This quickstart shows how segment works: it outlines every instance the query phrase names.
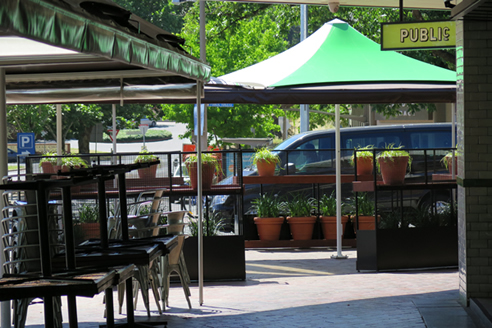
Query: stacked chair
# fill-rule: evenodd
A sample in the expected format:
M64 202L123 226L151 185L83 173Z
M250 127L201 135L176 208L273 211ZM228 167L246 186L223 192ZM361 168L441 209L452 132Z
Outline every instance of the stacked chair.
M130 238L142 238L158 236L166 227L167 234L178 235L178 245L172 249L170 253L160 258L149 266L137 266L134 275L134 288L133 292L135 309L138 299L138 290L140 290L149 316L150 316L149 287L151 288L160 315L165 308L169 304L168 299L170 277L172 273L177 273L182 284L189 307L191 310L191 303L189 298L191 295L189 287L190 283L190 279L183 254L183 247L186 235L184 235L184 228L187 224L184 220L187 211L162 212L160 209L161 205L163 190L143 192L139 195L134 203L128 205L128 221ZM114 218L114 236L121 239L121 224L117 214ZM124 296L124 286L123 284L118 287L119 309L121 313ZM167 216L167 224L162 226L159 222L161 216ZM159 291L162 306L159 303Z
M184 228L187 224L184 220L185 215L189 213L186 211L167 212L168 233L171 234L178 235L178 247L175 247L161 262L161 266L160 271L162 276L161 295L162 307L165 311L166 306L169 306L168 298L169 292L170 278L173 272L177 274L183 287L185 295L189 308L192 308L191 303L189 298L191 295L189 287L190 283L191 283L186 264L183 251L183 246L185 241Z
M28 201L20 201L17 193L10 191L4 191L2 195L4 202L2 226L4 233L2 237L5 258L4 267L4 272L10 274L32 274L40 272L41 268L40 249L38 227L38 217L36 199L35 194L31 192L24 192L24 198ZM60 203L51 202L49 205L49 211L48 222L50 234L50 243L52 246L50 253L53 255L60 252L64 248L63 235L63 230L59 228L62 218L62 213L58 213ZM27 315L28 306L35 299L32 298L28 299L16 299L12 302L14 310L13 323L15 328L24 328ZM61 297L55 297L55 310L54 317L55 327L62 327L61 302Z
M149 191L140 193L135 202L128 205L129 209L128 214L129 237L134 239L158 236L161 229L166 227L159 224L159 219L163 213L160 210L161 205L163 190ZM159 284L158 267L158 263L151 263L150 266L137 265L134 274L134 288L133 292L134 298L134 307L135 309L138 301L138 289L141 292L147 312L150 317L149 286L151 287L160 315L162 312L159 302L158 288ZM121 225L119 218L119 212L117 212L114 218L115 236L120 239L122 232ZM119 313L121 313L125 292L125 284L118 285Z

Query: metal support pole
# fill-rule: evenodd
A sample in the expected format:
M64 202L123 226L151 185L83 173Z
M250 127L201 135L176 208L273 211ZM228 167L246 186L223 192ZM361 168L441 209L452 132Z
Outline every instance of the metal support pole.
M333 255L332 258L337 259L345 259L348 257L343 255L341 251L342 245L342 241L341 239L343 231L341 220L341 197L342 199L341 190L341 158L340 135L340 105L336 103L335 108L335 114L336 127L335 140L336 162L336 186L337 214L336 221L337 243L337 255Z
M300 33L300 42L304 41L307 37L308 16L307 5L300 5L300 16L301 20ZM309 105L305 104L300 104L300 132L304 132L309 131Z
M200 60L206 63L206 21L205 4L205 0L200 0ZM207 148L208 140L207 136L208 136L207 111L207 104L203 104L204 108L202 120L203 120L203 126L198 129L197 139L202 139L200 143L201 145L201 150L206 150ZM199 111L201 107L196 106ZM201 132L203 129L203 135Z
M117 138L116 131L116 104L112 104L112 130L113 148L113 154L116 154L117 152L117 148L116 150L117 145L116 136ZM112 157L113 159L115 158L113 157ZM117 163L112 163L115 164Z
M399 10L400 22L403 22L403 0L400 0L399 3Z
M201 156L202 152L201 145L202 141L199 136L197 139L197 180L198 184L197 189L197 198L198 226L198 271L199 293L199 302L200 306L203 305L203 283L204 279L203 266L203 215L202 192L202 161ZM201 105L201 93L202 83L199 81L197 81L197 108L200 109ZM201 110L197 110L198 132L199 130L198 136L200 135L201 127Z
M57 150L57 155L59 156L63 154L63 142L62 133L63 129L62 122L62 105L57 103L56 108L56 130ZM57 165L61 165L61 158L58 158L58 162Z
M7 146L8 148L7 135L6 98L6 90L5 69L0 67L0 154L4 155L0 157L5 160L0 161L0 176L2 177L8 175ZM3 301L1 304L1 312L0 316L1 322L1 327L4 328L11 327L11 314L10 301ZM0 242L0 264L2 269L5 262L4 251L4 244ZM2 209L7 204L4 204L3 197L0 197L0 205ZM5 233L2 226L1 231L3 236ZM1 214L1 218L3 219L3 214Z

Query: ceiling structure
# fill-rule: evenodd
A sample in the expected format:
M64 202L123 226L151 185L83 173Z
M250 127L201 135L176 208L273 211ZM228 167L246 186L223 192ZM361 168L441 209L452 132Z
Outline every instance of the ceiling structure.
M492 0L460 0L457 6L452 9L451 14L451 19L455 20L458 19L464 19L462 18L477 20L492 20Z
M145 21L109 0L3 0L0 4L0 67L5 70L6 90L25 90L31 92L56 88L68 90L73 88L90 87L114 87L123 89L127 86L142 84L156 84L170 86L179 86L188 90L191 98L196 98L196 81L207 81L210 77L210 67L198 59L190 55L182 48L183 40Z

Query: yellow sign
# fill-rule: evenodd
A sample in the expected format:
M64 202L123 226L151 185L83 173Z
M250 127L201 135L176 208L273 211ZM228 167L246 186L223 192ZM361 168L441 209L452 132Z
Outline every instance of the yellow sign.
M386 23L382 24L382 35L381 50L413 50L431 48L454 48L456 44L456 40L455 21L435 21L433 22L419 22L397 23Z

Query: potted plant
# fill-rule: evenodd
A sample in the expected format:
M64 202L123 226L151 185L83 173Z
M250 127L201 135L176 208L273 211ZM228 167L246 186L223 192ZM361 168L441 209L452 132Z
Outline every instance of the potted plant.
M99 238L100 234L99 209L97 204L89 203L84 203L79 206L78 211L78 218L76 221L75 230L80 230L82 233L75 235L81 235L81 240L77 240L77 242L88 239L93 238Z
M357 192L353 197L351 202L357 214L356 217L358 221L358 230L375 230L375 210L374 201L368 198L368 194L364 192ZM357 208L355 208L355 201L357 198ZM357 222L356 227L357 229Z
M260 176L273 176L275 173L276 164L280 162L280 157L275 153L271 152L268 148L264 147L257 150L253 156L253 164L257 166L258 174Z
M373 170L373 159L374 155L373 150L373 145L369 145L364 147L358 147L354 153L352 157L352 163L354 164L356 158L357 170L357 175L368 175L372 174Z
M204 280L244 280L246 277L245 262L245 247L244 236L227 233L222 233L224 229L225 221L219 213L211 213L204 217L202 228L203 232L203 274ZM191 236L185 240L183 251L187 269L191 280L198 280L198 217L187 216L187 222Z
M88 166L86 162L80 157L65 157L63 158L62 159L62 165L61 167L62 171L69 171L71 167L72 168L76 169L81 168L87 168Z
M324 239L337 239L336 219L337 211L337 203L336 198L333 191L330 197L326 193L320 198L319 202L320 220L324 237ZM342 215L341 219L342 223L342 237L345 230L346 226L349 219L349 215ZM345 204L341 204L343 210Z
M40 161L39 166L42 169L43 173L56 173L57 169L57 161L58 161L56 152L47 152L43 154L43 156Z
M143 150L145 151L140 152L138 156L135 158L134 163L149 163L158 161L159 159L157 156L151 153L146 150ZM138 171L138 175L140 179L153 179L156 177L157 165L151 165L151 166L144 168L139 169Z
M307 197L302 194L296 194L293 199L287 202L286 205L288 209L289 216L287 217L287 221L290 227L291 233L294 240L308 240L312 239L312 237L315 221L316 223L316 216L312 215L312 213L315 207L315 199L311 197Z
M461 157L461 152L458 150L455 151L451 151L447 153L446 154L441 160L441 162L444 166L449 172L451 174L453 174L453 166L454 166L455 174L456 175L458 174L457 165L457 159L460 155ZM453 153L454 155L454 164L453 163Z
M260 240L278 240L280 236L281 227L284 221L284 217L280 217L280 207L281 203L276 195L266 193L257 198L252 201L252 209L257 213L257 217L254 218Z
M382 176L384 184L389 185L400 185L404 183L407 168L407 164L410 165L412 160L408 152L402 149L404 145L396 146L394 144L390 144L386 146L385 150L377 155L377 164Z
M202 185L203 189L210 189L212 185L215 174L221 172L221 169L219 165L219 161L217 159L213 154L209 153L201 153L202 171ZM198 184L197 179L197 164L198 158L197 154L191 154L186 158L185 163L187 169L190 177L190 182L193 189L196 189Z
M61 166L61 171L63 172L67 172L73 169L85 168L88 167L87 163L80 157L63 157L61 161L62 165ZM80 184L79 186L75 186L71 188L71 192L73 193L80 192L81 188ZM62 177L56 177L59 178L64 178Z

